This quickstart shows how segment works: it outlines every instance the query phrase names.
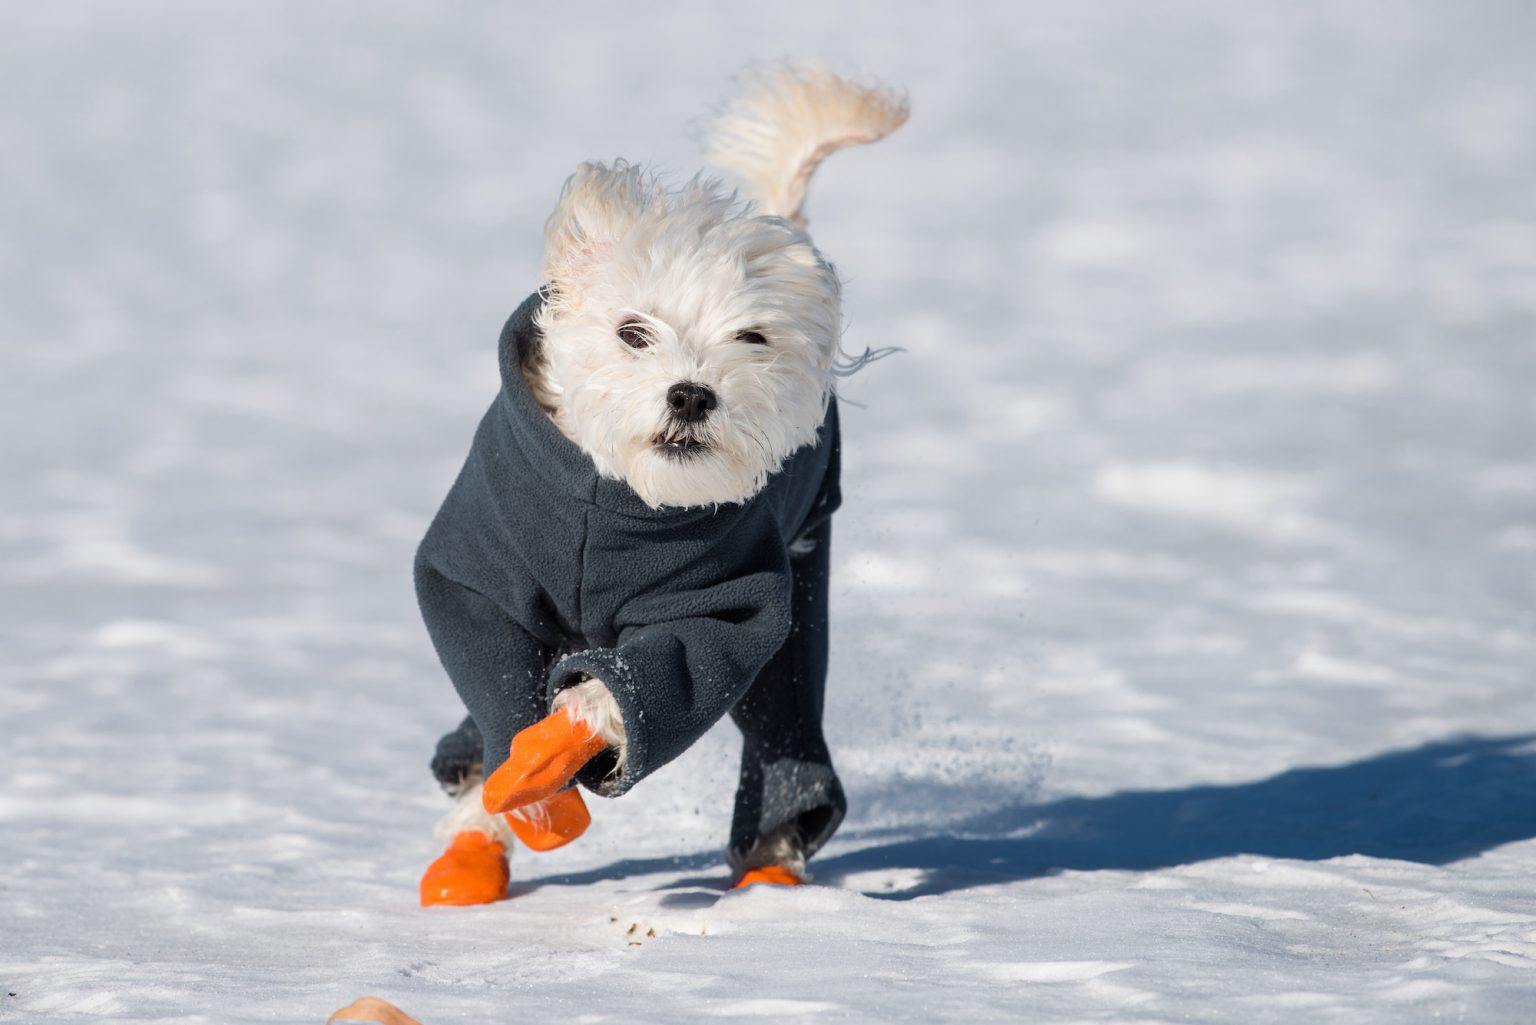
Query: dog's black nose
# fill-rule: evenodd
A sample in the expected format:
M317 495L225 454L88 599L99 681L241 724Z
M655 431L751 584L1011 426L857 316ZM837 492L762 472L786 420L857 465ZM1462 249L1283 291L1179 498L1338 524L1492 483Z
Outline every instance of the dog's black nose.
M717 398L714 392L705 386L689 382L683 382L673 385L667 395L668 404L674 416L683 422L690 423L704 420L710 411L717 407Z

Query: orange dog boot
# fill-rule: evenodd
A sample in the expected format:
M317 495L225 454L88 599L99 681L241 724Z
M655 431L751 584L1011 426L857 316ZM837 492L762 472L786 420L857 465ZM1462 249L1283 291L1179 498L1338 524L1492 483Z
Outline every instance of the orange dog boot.
M737 889L760 883L789 886L803 885L805 881L789 869L779 865L769 865L747 870L733 886Z
M591 816L579 792L574 788L561 791L542 801L520 807L504 814L513 834L525 845L535 851L549 851L568 844L583 834L591 823Z
M502 813L549 798L561 790L583 765L607 746L593 728L572 710L562 709L516 734L511 742L508 760L485 780L481 797L485 810L492 814Z
M443 905L464 906L490 903L504 899L509 880L509 873L505 849L501 843L481 832L471 830L457 833L448 850L429 866L420 881L420 902L423 907Z

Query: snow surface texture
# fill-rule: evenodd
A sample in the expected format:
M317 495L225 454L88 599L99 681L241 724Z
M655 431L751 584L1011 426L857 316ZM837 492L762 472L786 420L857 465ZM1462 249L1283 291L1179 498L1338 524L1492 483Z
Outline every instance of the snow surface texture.
M581 5L585 13L456 4L9 4L0 13L0 922L0 1021L313 1022L365 992L386 996L429 1025L561 1021L1517 1022L1536 1016L1536 353L1536 9L1527 3L1321 4L836 5ZM494 341L504 317L535 284L541 222L577 161L622 155L692 172L699 163L686 131L747 59L787 54L875 72L913 93L913 121L887 143L830 160L809 197L813 233L849 279L850 346L898 344L908 351L846 382L846 508L838 517L829 733L853 805L811 888L720 893L737 743L726 726L624 800L595 803L592 832L571 849L515 859L515 900L485 909L420 911L414 891L444 802L425 770L434 740L460 713L413 607L409 560L494 386Z

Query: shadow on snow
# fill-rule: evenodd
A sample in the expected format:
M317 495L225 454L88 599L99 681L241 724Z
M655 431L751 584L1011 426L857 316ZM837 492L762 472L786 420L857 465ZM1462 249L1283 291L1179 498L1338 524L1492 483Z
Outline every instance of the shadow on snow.
M1505 843L1536 837L1536 733L1518 736L1453 738L1336 767L1295 769L1254 783L1129 792L1041 803L1019 802L914 837L912 826L893 831L900 838L865 833L872 844L813 863L818 884L857 885L859 874L890 872L911 884L897 891L871 892L870 896L905 899L1071 871L1160 869L1242 854L1317 861L1351 854L1442 865L1468 858ZM577 884L664 871L710 871L721 863L714 852L670 858L626 860L587 872L548 878L537 882ZM720 877L678 880L665 888L719 887ZM704 896L673 893L678 900L694 901Z
M1444 864L1468 858L1502 844L1536 837L1536 735L1517 736L1453 738L1336 767L1294 769L1261 781L1225 786L1198 786L1162 791L1127 791L1104 796L1012 805L921 837L908 836L816 862L817 881L834 885L858 873L897 869L917 874L918 882L897 892L870 895L903 899L1072 870L1154 870L1241 854L1315 861L1354 854L1431 864Z

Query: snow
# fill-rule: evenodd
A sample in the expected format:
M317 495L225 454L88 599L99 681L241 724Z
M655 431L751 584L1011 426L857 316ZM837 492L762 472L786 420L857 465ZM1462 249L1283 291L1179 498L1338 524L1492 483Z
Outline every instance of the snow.
M1536 228L1536 16L1522 4L974 4L617 5L520 12L512 6L281 3L14 5L0 12L0 495L0 1021L315 1022L364 993L386 996L423 1021L1520 1022L1536 1007ZM721 893L736 743L726 727L622 800L596 803L591 833L569 849L514 859L515 899L489 908L421 911L414 894L444 804L424 765L458 710L413 607L409 560L493 387L495 333L537 279L541 220L577 160L625 155L693 173L688 127L747 59L784 54L869 70L911 90L914 120L887 143L828 161L807 207L818 242L848 277L849 343L906 349L845 382L847 503L837 522L829 733L853 808L808 888Z

